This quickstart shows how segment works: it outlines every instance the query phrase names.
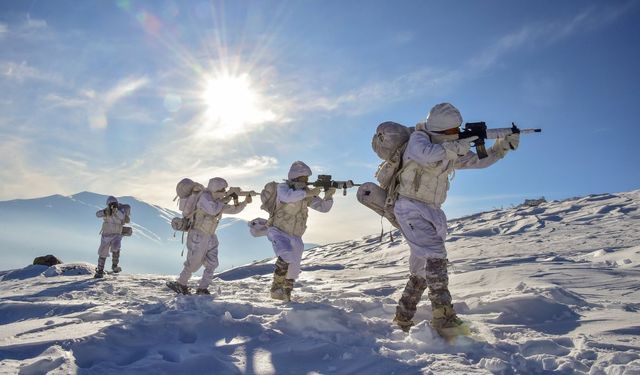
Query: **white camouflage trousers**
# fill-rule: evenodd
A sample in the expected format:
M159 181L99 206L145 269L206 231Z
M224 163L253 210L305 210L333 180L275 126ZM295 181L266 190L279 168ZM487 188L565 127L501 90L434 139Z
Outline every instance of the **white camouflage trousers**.
M188 252L186 261L184 263L184 267L177 281L186 286L192 274L197 271L203 266L205 267L202 277L197 288L205 289L210 285L215 270L219 264L218 259L218 246L219 244L217 236L214 234L210 236L204 234L198 230L192 230L188 232L187 241L187 246Z
M275 254L280 257L289 264L286 279L297 279L301 271L301 260L304 249L304 244L301 237L290 235L275 227L269 227L267 234L268 238L272 243Z
M107 258L110 253L119 253L121 248L121 244L122 236L118 234L107 234L109 235L102 234L101 238L101 242L99 247L98 252L99 257L103 258Z
M410 247L410 270L411 274L426 278L426 267L428 258L436 258L443 259L447 257L447 253L444 245L447 233L447 228L446 217L443 211L440 209L415 200L400 196L395 204L394 211L397 220L402 230L402 232Z

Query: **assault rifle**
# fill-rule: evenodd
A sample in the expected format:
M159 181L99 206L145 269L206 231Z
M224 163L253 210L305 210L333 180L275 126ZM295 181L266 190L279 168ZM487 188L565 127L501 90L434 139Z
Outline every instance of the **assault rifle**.
M233 200L235 205L238 205L238 198L241 196L256 196L260 194L252 190L250 191L244 191L239 187L230 187L223 193L224 197L221 198L223 202L227 203L228 202L232 200Z
M318 179L313 182L309 182L306 184L316 187L321 187L326 191L332 188L339 189L343 189L343 195L347 195L347 189L350 188L362 185L360 184L354 184L352 180L340 181L332 180L332 175L318 175Z
M462 139L477 136L477 140L473 141L473 145L476 149L476 153L480 159L486 158L488 155L485 146L485 139L494 139L503 138L508 135L517 133L521 134L538 133L542 131L542 129L520 129L512 122L512 128L505 128L487 129L486 122L474 122L472 123L465 123L464 130L459 133L459 139Z
M227 191L226 192L227 195L231 195L234 194L239 197L240 196L256 196L260 194L252 190L250 191L244 191L239 187L229 187Z

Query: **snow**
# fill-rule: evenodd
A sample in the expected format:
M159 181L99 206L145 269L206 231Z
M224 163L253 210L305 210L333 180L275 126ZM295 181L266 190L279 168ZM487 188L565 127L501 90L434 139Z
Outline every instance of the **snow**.
M415 326L406 334L392 324L395 307L408 276L408 246L397 231L393 240L375 235L311 249L304 253L302 277L296 282L293 303L275 302L268 297L273 258L218 273L211 288L212 296L177 296L163 285L168 277L149 274L118 274L99 280L90 277L93 264L76 263L53 266L30 266L17 270L0 272L0 373L40 374L47 372L57 374L147 373L152 374L196 373L243 374L460 374L527 374L531 373L586 374L640 374L640 190L616 194L603 194L481 213L449 221L450 287L458 313L471 326L472 334L447 342L429 327L430 311L427 296L419 303Z

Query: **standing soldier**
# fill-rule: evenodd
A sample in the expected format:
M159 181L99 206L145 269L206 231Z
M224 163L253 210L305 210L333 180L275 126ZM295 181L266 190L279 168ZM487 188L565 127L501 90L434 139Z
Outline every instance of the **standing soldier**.
M121 272L121 268L119 265L120 252L121 248L122 232L125 223L130 223L130 206L119 204L115 197L109 196L106 201L107 207L96 212L96 216L103 219L101 234L101 242L98 250L99 260L94 278L104 278L104 268L106 260L110 251L112 256L112 270L115 274Z
M252 200L251 195L247 195L244 201L236 205L230 205L226 203L234 197L226 193L227 181L222 178L216 177L210 180L207 187L204 191L191 194L184 205L183 216L191 218L187 239L187 246L188 252L184 267L177 280L167 282L167 286L178 293L185 294L190 294L188 282L192 274L197 271L203 266L205 267L203 274L196 291L197 294L210 294L208 288L218 265L218 239L215 232L223 214L236 214L242 211Z
M410 247L410 277L399 301L394 320L404 331L409 331L417 306L427 286L432 309L432 326L442 335L455 334L462 322L457 316L452 305L452 298L448 288L447 257L445 242L447 231L447 223L445 214L441 208L449 188L449 176L456 169L485 168L504 157L509 150L515 150L519 143L519 134L513 134L497 140L488 151L488 157L480 160L475 153L470 151L470 144L475 138L457 140L462 118L459 111L450 103L441 103L432 108L425 123L420 123L410 137L402 158L403 166L398 179L397 191L399 195L394 208L395 216Z
M323 188L308 189L308 180L312 173L310 167L301 161L296 161L291 165L286 182L277 185L276 205L273 213L267 223L267 237L272 243L274 251L278 257L275 266L273 282L271 288L271 298L290 302L295 279L299 276L302 254L305 247L301 237L305 233L308 214L308 207L320 212L327 213L334 203L332 197L337 189L331 188L325 190L323 199L318 197Z

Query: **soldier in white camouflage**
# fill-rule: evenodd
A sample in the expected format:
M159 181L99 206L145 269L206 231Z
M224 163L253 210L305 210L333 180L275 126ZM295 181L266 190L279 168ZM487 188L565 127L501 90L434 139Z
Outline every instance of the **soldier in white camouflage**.
M325 213L332 209L335 188L331 188L324 191L323 198L318 197L323 190L319 188L308 189L308 177L312 174L311 169L302 161L297 161L292 164L288 173L288 178L285 182L278 185L275 212L267 223L268 229L267 237L272 243L274 251L278 257L276 262L273 281L270 292L272 298L285 301L290 301L295 279L297 279L300 273L301 260L304 248L302 237L307 228L308 208Z
M104 277L104 269L107 258L111 252L112 260L112 270L115 274L121 271L119 264L120 254L121 248L122 232L124 225L130 221L128 213L129 205L120 205L115 197L109 196L106 201L107 207L96 212L96 217L104 219L101 231L101 242L98 251L99 258L94 278L100 278Z
M411 135L402 157L403 166L398 178L397 197L394 208L395 217L410 248L410 276L398 304L394 321L403 331L409 331L414 323L412 319L424 292L427 288L432 310L431 325L443 336L461 326L462 322L457 316L452 303L452 298L448 288L447 257L445 242L447 231L446 216L440 207L444 203L449 186L449 175L457 169L472 169L488 167L504 157L509 150L516 150L519 142L519 134L512 134L497 140L492 147L487 150L488 156L482 159L470 150L472 138L458 140L459 128L463 122L460 113L452 104L442 103L432 108L426 121L417 125L415 130Z

